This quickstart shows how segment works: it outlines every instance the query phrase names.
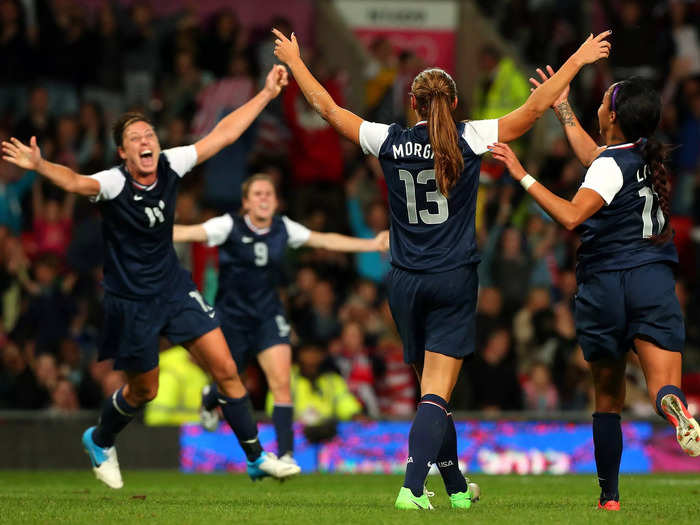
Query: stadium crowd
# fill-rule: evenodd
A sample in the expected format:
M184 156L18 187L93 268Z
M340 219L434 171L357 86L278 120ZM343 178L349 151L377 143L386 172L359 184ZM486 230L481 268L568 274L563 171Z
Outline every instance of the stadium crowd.
M219 117L251 97L274 59L269 27L243 27L232 9L202 21L188 11L166 18L156 18L147 3L136 2L126 11L106 2L91 16L72 0L0 0L0 138L36 136L45 158L68 165L80 173L92 174L116 163L109 124L126 109L144 110L155 122L164 148L188 144L213 126ZM57 412L93 409L124 380L109 362L95 362L101 323L101 238L99 213L90 201L74 198L3 161L0 168L0 409L44 409ZM458 410L583 410L591 405L590 375L575 335L571 302L576 291L575 266L576 235L553 224L495 162L484 159L476 220L481 252L477 354L466 362L451 403ZM673 225L681 259L677 292L687 319L686 365L692 395L693 372L700 373L700 290L696 267L700 258L700 1L643 2L634 0L583 2L523 2L476 2L525 55L517 58L534 67L560 63L590 29L613 28L614 54L573 85L571 101L582 122L595 135L597 105L610 81L635 74L651 78L664 94L663 140L677 146L667 164L673 179ZM307 405L295 407L298 419L319 413L324 417L411 417L418 392L413 371L403 363L401 344L389 312L383 281L389 266L388 256L370 252L354 256L314 249L290 251L286 284L282 290L295 347L294 387L306 392ZM240 207L240 185L247 175L266 172L278 182L282 212L316 231L339 231L368 239L388 226L386 191L378 164L338 136L307 104L293 82L240 140L184 179L177 206L177 223L194 224ZM378 38L369 49L364 118L385 122L411 122L406 96L412 79L424 66L419 57ZM528 97L527 79L508 54L489 44L479 54L480 76L474 94L463 94L467 118L491 118L505 114ZM565 197L573 196L584 174L553 119L544 123L542 132L520 142L533 175ZM196 244L175 246L181 259L210 303L216 292L216 249ZM344 71L315 50L305 49L314 72L337 101L345 95ZM652 414L641 377L631 366L629 407L638 414ZM328 413L309 397L331 391L354 395L339 413ZM250 366L245 380L257 409L266 405L266 385L258 368ZM271 18L269 23L288 35L293 29L285 18ZM163 367L189 360L185 352L176 353ZM555 31L538 31L531 28L538 23Z

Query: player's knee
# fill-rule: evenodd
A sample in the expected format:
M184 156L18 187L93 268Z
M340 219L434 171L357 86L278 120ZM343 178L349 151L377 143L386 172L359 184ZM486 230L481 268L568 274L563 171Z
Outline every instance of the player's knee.
M291 402L291 388L289 379L287 376L286 380L279 381L274 383L270 381L270 390L276 403L286 403Z
M213 371L214 377L217 383L229 381L233 380L237 381L240 380L237 367L234 361L231 359Z
M158 383L151 385L133 385L130 387L131 395L138 405L142 405L147 403L153 400L157 396L158 388Z

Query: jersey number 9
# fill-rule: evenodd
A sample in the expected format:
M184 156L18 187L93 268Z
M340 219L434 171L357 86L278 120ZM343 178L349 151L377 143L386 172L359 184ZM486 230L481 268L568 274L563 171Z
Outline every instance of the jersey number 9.
M266 244L262 242L256 242L253 246L254 253L255 257L254 261L257 266L263 266L267 265L268 259L268 248Z
M449 209L447 200L437 187L435 191L429 191L425 193L426 201L437 203L437 213L432 213L426 209L417 210L415 185L413 175L408 170L398 169L399 178L404 182L406 191L407 216L410 224L418 224L419 220L425 224L431 225L440 224L446 221L449 215ZM434 169L420 171L416 177L415 182L419 184L426 184L431 181L436 181Z

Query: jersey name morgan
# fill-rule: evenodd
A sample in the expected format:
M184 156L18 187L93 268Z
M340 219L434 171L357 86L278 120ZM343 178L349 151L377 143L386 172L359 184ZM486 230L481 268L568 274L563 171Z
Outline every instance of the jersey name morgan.
M577 272L581 275L597 271L629 269L653 262L679 262L676 249L672 240L662 244L653 243L649 238L660 233L667 222L660 208L658 195L654 190L648 166L644 162L637 145L629 143L608 147L590 166L581 187L596 191L605 200L605 205L576 229L582 239L577 255Z
M389 202L391 222L391 264L407 270L434 272L441 272L479 261L476 244L475 225L476 198L482 155L488 151L488 145L498 140L498 120L457 122L458 145L464 161L464 168L448 199L438 190L434 168L434 152L430 143L427 126L422 122L411 128L403 128L397 124L385 125L364 121L360 127L359 140L364 152L378 156L389 191Z
M179 179L195 166L197 159L195 146L185 146L165 150L159 155L156 182L147 188L136 183L123 165L92 175L100 184L100 192L93 199L99 205L103 220L102 229L105 247L104 284L107 291L115 294L134 298L155 296L169 289L175 278L179 278L181 269L172 244L172 232Z
M277 291L284 271L285 255L288 247L297 248L306 243L312 233L306 227L289 219L285 216L274 216L269 228L260 229L255 227L247 216L234 216L227 214L205 221L204 225L209 246L219 246L219 286L216 299L216 308L224 317L233 318L243 321L255 322L273 317L283 310Z

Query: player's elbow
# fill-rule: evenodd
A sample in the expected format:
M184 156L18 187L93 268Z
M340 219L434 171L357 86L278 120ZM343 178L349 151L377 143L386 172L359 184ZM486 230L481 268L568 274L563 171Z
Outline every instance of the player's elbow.
M566 230L571 231L575 230L584 220L577 212L574 212L563 221L562 220L562 225Z

